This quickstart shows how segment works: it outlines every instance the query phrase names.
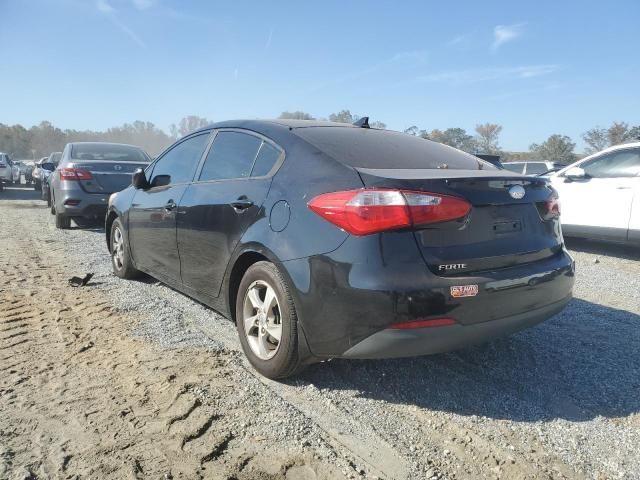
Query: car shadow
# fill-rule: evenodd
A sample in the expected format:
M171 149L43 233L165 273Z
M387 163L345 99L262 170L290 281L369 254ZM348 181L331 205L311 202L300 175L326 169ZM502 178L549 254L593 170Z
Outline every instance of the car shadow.
M599 416L621 417L640 412L640 316L634 313L574 299L562 313L535 328L501 339L452 353L405 359L358 361L336 360L329 363L312 365L289 384L312 384L319 388L348 390L363 398L465 415L526 422L560 419L585 422Z
M601 241L575 238L565 238L565 242L568 249L574 251L597 255L604 255L616 257L629 260L640 260L640 248L636 245L631 245L605 242Z
M32 185L20 184L22 185L10 185L4 184L3 191L0 191L0 200L18 200L22 201L35 200L39 201L40 204L24 206L27 207L40 207L41 205L45 208L48 208L45 201L41 201L41 192L34 189Z

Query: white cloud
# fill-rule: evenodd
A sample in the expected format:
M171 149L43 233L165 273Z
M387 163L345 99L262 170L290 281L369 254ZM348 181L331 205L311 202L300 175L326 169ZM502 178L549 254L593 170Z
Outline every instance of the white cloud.
M107 0L97 0L96 5L98 11L104 14L110 14L114 12L115 10L108 2Z
M115 8L106 0L96 0L96 7L98 11L110 20L113 24L130 38L135 43L142 48L146 48L145 44L136 33L132 30L126 25L120 21L117 15Z
M266 42L264 47L265 51L268 51L270 47L272 39L274 32L274 28L271 28Z
M440 82L454 84L459 84L472 83L484 81L518 79L527 79L547 75L556 71L559 67L556 65L549 64L547 65L532 65L505 67L485 68L462 70L437 72L417 77L416 81L420 83L429 82Z
M492 46L493 49L496 50L502 45L506 43L510 42L521 36L524 32L524 28L527 23L516 23L518 24L506 25L498 25L494 27L494 40Z
M155 1L156 0L131 0L134 7L139 10L145 10L150 8L154 5Z

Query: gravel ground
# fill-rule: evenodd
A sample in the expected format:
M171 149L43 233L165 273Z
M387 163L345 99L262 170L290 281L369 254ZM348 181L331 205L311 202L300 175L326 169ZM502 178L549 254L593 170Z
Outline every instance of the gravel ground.
M100 228L55 231L52 217L42 208L29 208L33 196L16 189L13 201L26 205L22 212L28 234L37 235L63 248L67 265L73 265L73 274L96 273L90 290L104 296L118 313L142 319L131 326L130 335L167 350L189 350L196 359L201 353L230 355L238 370L240 402L255 400L276 406L256 424L239 417L237 425L250 423L251 435L258 436L266 432L283 442L305 448L318 445L317 457L334 464L345 477L418 478L640 478L640 329L640 250L584 241L567 242L578 266L574 300L561 314L539 326L513 336L453 353L419 358L379 361L333 361L311 366L297 378L281 384L255 376L242 357L234 326L219 314L149 278L139 281L123 281L112 275L103 232ZM195 387L206 396L207 381Z

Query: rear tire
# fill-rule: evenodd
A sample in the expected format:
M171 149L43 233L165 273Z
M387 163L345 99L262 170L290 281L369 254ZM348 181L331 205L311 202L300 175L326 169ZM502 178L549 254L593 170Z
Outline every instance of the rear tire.
M111 226L110 239L111 261L114 274L119 277L125 279L133 279L140 276L141 272L134 267L131 257L128 242L124 228L120 219L116 218Z
M61 229L69 229L71 226L71 218L63 214L56 213L55 216L56 228Z
M247 271L239 284L236 302L236 322L242 348L251 365L261 374L270 379L280 379L293 375L301 370L301 363L298 353L298 324L296 310L286 282L276 266L266 261L254 263ZM271 295L276 298L270 301Z

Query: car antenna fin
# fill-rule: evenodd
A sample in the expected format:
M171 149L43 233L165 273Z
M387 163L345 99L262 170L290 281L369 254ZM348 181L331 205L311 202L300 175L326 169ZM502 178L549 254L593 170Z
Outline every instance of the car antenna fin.
M359 119L351 124L357 127L364 128L370 128L369 122L369 118L370 117L366 116Z

